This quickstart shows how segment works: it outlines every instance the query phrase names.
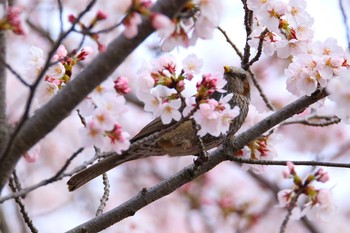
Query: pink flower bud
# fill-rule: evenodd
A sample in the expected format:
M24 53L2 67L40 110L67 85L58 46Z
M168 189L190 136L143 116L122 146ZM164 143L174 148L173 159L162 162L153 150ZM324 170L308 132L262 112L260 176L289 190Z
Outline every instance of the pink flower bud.
M73 15L72 14L68 16L68 18L69 22L74 23L76 22L77 18Z
M108 16L104 11L100 10L99 10L96 15L96 19L99 20L103 20L107 18Z
M283 171L283 177L287 179L288 177L289 179L291 175L290 170L286 169Z
M121 94L126 94L130 92L131 90L128 86L128 79L125 77L121 76L117 78L114 82L114 87L117 92Z
M23 154L24 158L28 163L32 163L36 162L39 157L41 149L41 148L40 144L36 144L36 145L31 148L31 149Z
M320 168L315 174L317 181L319 181L323 183L327 182L329 180L329 176L328 172L325 172L323 168Z

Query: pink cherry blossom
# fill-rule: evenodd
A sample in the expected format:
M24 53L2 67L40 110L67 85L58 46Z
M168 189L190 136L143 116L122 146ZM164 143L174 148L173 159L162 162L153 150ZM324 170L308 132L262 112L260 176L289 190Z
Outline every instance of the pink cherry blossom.
M319 189L316 198L316 202L312 204L311 203L307 204L303 212L309 218L312 220L317 221L327 221L330 215L334 214L336 210L336 208L334 204L333 205L332 192L328 189Z
M111 130L114 126L115 121L115 117L113 116L113 112L112 112L105 108L101 107L98 107L94 110L93 115L93 119L94 119L96 123L98 123L100 128L106 130L106 131Z
M107 138L104 149L108 151L112 150L119 154L121 154L122 151L128 149L130 145L130 141L128 140L130 137L130 135L126 132L122 131L122 127L118 124L115 124L114 129L111 131L107 133Z
M86 128L82 128L80 131L82 138L82 145L86 147L92 146L96 146L100 148L103 148L105 144L104 141L104 131L100 126L100 125L96 120L90 119L89 119L86 124Z
M36 97L38 100L42 105L48 102L53 96L57 94L58 90L58 86L57 85L46 81L42 81L39 86L37 90Z
M279 24L280 22L280 18L285 14L287 10L287 6L288 5L283 2L279 1L270 1L269 3L264 5L264 7L258 10L259 14L259 18L263 25L264 24L271 31L278 31Z
M293 191L288 189L282 189L284 190L280 190L277 195L278 200L279 204L279 207L287 207L291 200Z
M228 131L231 121L235 117L239 114L239 110L237 108L231 109L227 103L232 97L232 95L222 99L219 102L213 99L208 99L207 103L201 103L198 110L194 113L193 117L198 125L200 126L200 130L198 132L198 136L203 136L208 133L214 136L219 136L220 134L224 134Z
M203 60L198 58L195 54L190 54L192 55L188 55L183 61L183 69L187 75L187 77L190 81L192 79L193 75L198 74L200 73L201 69L203 66ZM190 78L188 77L189 75L190 77Z
M59 79L62 78L66 71L65 68L61 62L57 62L54 65L50 66L49 70L48 68L47 76L48 74L51 78L55 79Z

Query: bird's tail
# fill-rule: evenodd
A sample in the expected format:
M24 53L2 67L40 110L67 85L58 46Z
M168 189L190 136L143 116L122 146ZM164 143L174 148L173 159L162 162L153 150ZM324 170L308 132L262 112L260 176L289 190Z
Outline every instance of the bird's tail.
M93 165L74 175L69 179L67 183L69 191L73 191L84 185L84 184L97 177L117 166L118 166L123 163L134 159L127 156L115 155L110 157L109 157Z

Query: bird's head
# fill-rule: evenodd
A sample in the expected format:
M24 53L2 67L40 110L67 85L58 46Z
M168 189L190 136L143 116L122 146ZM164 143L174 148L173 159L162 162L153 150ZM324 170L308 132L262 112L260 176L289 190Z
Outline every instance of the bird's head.
M248 98L250 98L250 87L248 79L249 78L247 77L251 75L246 71L240 68L231 66L224 66L224 76L227 82L227 87L226 89L228 93L230 93L242 95Z

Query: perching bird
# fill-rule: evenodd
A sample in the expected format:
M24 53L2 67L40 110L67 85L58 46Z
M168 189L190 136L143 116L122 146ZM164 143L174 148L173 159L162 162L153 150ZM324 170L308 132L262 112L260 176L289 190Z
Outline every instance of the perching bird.
M131 144L130 148L121 154L115 154L102 160L95 164L76 174L67 181L69 191L73 191L80 187L89 181L123 163L129 161L152 156L161 156L165 155L174 156L197 155L202 152L196 132L191 119L183 122L174 122L168 125L163 125L159 117L146 126L134 137L130 140ZM250 88L247 76L250 75L245 71L238 68L225 66L224 78L227 82L226 86L227 94L232 93L233 97L229 102L232 108L236 106L240 107L240 113L232 121L228 133L217 137L212 136L208 134L201 139L205 149L208 150L218 146L228 137L233 136L241 127L248 113L250 98ZM221 94L214 92L215 98L220 98Z

